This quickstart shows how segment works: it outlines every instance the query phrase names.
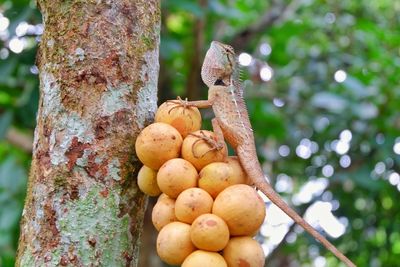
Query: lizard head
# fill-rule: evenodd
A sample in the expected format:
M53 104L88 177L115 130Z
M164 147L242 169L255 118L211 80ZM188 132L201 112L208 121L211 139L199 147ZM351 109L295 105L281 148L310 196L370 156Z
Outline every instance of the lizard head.
M201 72L201 76L204 83L209 87L216 85L229 85L233 74L236 68L236 61L234 49L230 46L216 41L212 41L211 45L206 54L202 67Z

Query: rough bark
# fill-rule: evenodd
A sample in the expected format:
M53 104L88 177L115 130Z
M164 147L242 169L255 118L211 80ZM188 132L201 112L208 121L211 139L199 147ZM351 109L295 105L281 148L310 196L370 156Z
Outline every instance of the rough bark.
M100 0L81 1L77 0L61 1L37 0L43 16L45 31L41 41L37 62L40 72L40 100L33 149L33 156L27 197L23 214L17 261L17 266L137 266L139 244L146 199L136 186L135 175L139 166L134 151L134 143L139 131L153 119L157 98L158 54L160 19L159 1L155 0L120 1Z

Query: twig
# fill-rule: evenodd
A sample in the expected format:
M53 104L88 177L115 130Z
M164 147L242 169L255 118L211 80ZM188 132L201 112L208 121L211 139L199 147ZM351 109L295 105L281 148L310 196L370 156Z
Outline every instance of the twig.
M255 36L264 31L269 27L278 22L281 22L287 19L292 14L297 10L300 5L300 0L294 0L286 5L284 5L275 1L272 7L259 19L255 23L250 25L245 29L241 31L232 38L231 45L238 51L242 51L250 42L250 40L254 40Z
M21 132L17 129L11 126L6 134L6 140L10 143L20 148L25 151L25 152L30 153L32 152L32 148L33 140L32 136Z
M203 15L196 18L194 27L193 32L193 52L190 57L190 62L189 71L186 88L186 94L189 99L197 99L201 97L201 93L200 89L202 83L199 75L201 67L201 56L203 51L204 38L204 34L205 20L206 14L204 13ZM203 11L207 5L207 0L198 0L198 4Z

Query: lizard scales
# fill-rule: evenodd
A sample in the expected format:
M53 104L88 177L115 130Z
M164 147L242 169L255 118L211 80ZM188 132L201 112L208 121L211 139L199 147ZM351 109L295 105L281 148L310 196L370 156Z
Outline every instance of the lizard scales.
M201 71L201 75L204 82L209 88L208 100L188 102L202 108L211 106L215 114L213 125L215 133L221 132L226 140L235 150L241 164L253 185L266 195L269 199L328 249L348 266L356 266L351 261L323 236L310 225L300 216L279 196L265 179L264 173L258 160L253 134L246 106L242 96L242 88L239 79L239 69L237 65L236 58L233 48L229 46L216 41L213 41L205 57Z

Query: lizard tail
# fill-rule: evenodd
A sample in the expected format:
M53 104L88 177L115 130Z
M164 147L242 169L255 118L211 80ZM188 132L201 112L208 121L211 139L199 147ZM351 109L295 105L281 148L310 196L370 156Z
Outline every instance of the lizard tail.
M245 162L241 162L242 166L253 183L252 184L264 194L277 206L302 227L310 234L320 242L330 251L338 258L348 266L351 267L357 266L341 252L331 243L300 216L282 199L278 193L276 193L269 183L268 184L264 178L264 175L257 161L258 167L252 161L248 160Z
M298 224L301 226L309 233L324 245L331 252L348 266L351 267L357 266L341 252L331 243L300 216L285 202L282 199L272 188L267 182L263 181L264 182L255 182L255 186L262 192L276 205L281 209Z

